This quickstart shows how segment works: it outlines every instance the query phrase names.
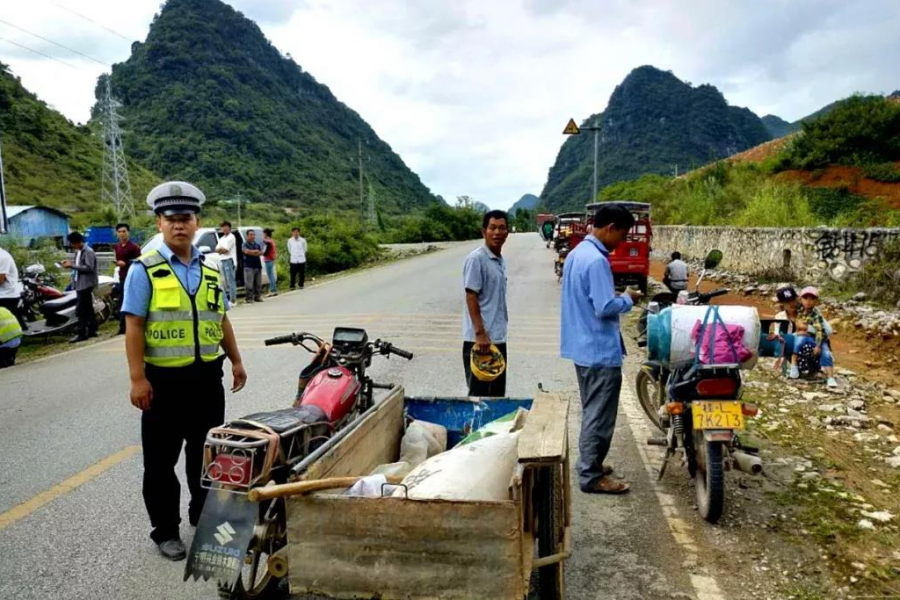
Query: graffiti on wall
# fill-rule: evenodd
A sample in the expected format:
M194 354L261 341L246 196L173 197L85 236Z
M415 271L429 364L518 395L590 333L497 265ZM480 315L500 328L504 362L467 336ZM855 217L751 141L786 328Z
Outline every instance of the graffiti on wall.
M814 244L817 257L820 261L832 261L839 258L846 260L859 259L865 259L877 253L879 249L889 242L900 238L900 232L893 230L864 230L843 229L839 230L825 230L820 233Z
M673 226L661 226L654 229L654 252L660 258L677 249L687 257L700 258L711 248L719 248L725 253L724 268L751 274L779 268L784 269L790 268L798 278L811 281L842 280L863 268L868 261L877 258L889 242L900 241L900 229L873 228L869 229L805 228L786 229Z

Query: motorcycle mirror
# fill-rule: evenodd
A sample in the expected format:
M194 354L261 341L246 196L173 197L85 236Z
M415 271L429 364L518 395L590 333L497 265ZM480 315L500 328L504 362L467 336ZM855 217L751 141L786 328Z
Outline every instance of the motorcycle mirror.
M712 249L707 255L704 262L704 270L712 270L716 269L723 259L723 252L717 249Z

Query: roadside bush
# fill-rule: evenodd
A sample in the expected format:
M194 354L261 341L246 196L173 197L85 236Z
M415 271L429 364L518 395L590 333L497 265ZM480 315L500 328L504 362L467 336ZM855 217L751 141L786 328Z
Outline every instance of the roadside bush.
M810 200L810 205L814 214L818 219L828 222L857 213L868 200L864 197L853 194L845 187L833 188L824 187L820 188L808 188L806 192Z
M10 253L16 264L19 274L20 280L26 267L33 264L40 263L46 268L46 273L60 281L61 270L54 267L54 263L64 258L64 252L58 248L56 244L50 240L44 240L31 247L24 247L11 244L7 246L7 241L4 237L2 247Z
M879 163L863 165L863 171L866 177L878 181L888 183L895 183L900 182L900 170L894 162Z
M865 96L857 95L846 100L826 115L803 124L803 131L797 135L785 155L795 169L812 169L834 164L857 165L900 160L900 105L879 96Z
M277 227L275 238L278 245L278 279L283 282L289 280L289 256L285 247L293 226L300 227L301 235L307 240L307 275L327 274L358 267L379 257L381 250L375 237L365 232L357 220L325 216L306 217L291 224Z
M746 227L798 227L807 226L815 220L810 205L799 184L785 184L766 181L762 186L756 189L734 221L737 226Z
M481 236L481 229L483 213L469 206L450 207L442 204L430 206L423 216L403 217L388 226L383 239L388 243L417 243L447 241L457 241L475 239Z

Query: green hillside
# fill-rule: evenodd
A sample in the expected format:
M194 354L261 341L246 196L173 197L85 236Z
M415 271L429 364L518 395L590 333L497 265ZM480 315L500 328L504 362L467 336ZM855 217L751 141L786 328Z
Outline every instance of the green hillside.
M365 177L364 189L377 199L379 211L394 214L429 206L437 201L419 179L357 113L338 100L331 91L270 43L256 24L219 0L168 0L151 26L145 43L134 43L129 60L113 66L112 83L133 135L129 153L165 178L179 178L198 183L213 197L227 197L240 194L254 202L283 204L306 214L312 209L359 210L359 148L361 143Z
M668 174L677 169L682 172L757 145L772 138L762 121L748 109L730 106L720 92L711 85L692 86L680 80L671 73L647 65L633 70L614 91L604 112L585 119L584 124L600 123L602 128L599 156L599 178L601 187L619 181L632 179L647 173ZM585 132L566 139L548 176L548 180L540 197L550 210L557 212L580 208L591 199L593 159L593 133Z
M837 226L900 226L900 103L877 96L854 96L837 104L824 114L803 124L801 132L777 155L760 162L738 162L722 161L681 178L650 175L606 187L599 193L603 200L627 199L652 203L654 222L662 224L722 225L774 227L832 225ZM833 169L851 173L852 185L835 185L819 178Z
M6 65L0 64L0 126L7 199L10 205L43 205L58 208L69 214L76 226L85 224L95 217L107 222L114 218L99 208L102 160L102 142L85 126L76 126L24 88ZM129 171L135 202L140 203L147 193L160 179L131 161ZM125 139L124 144L127 153L129 140Z
M775 115L767 115L761 118L762 121L772 138L779 138L794 132L799 129L799 126L791 123Z
M511 216L515 215L518 210L525 209L532 211L537 208L541 199L533 194L525 194L517 201L516 201L508 211Z

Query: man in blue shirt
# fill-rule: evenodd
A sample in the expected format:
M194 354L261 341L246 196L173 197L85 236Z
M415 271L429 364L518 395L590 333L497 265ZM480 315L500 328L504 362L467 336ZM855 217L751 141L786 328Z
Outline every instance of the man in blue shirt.
M566 257L563 278L561 324L561 356L572 360L575 364L582 406L582 416L577 467L581 491L589 493L620 494L628 491L628 484L609 478L613 468L603 464L610 447L615 425L622 380L621 368L625 351L619 325L619 316L631 310L634 301L642 295L632 290L617 296L608 257L609 253L622 243L633 226L634 218L628 210L617 204L611 203L598 209L593 218L593 231Z
M506 297L507 282L505 261L500 252L508 236L508 215L504 211L494 210L484 214L482 232L485 243L466 257L463 272L463 283L466 307L464 311L463 332L463 363L469 396L501 397L506 395L506 370L492 382L482 382L471 373L470 355L474 347L482 354L489 354L491 344L495 345L506 361L508 357L507 348L508 313Z

